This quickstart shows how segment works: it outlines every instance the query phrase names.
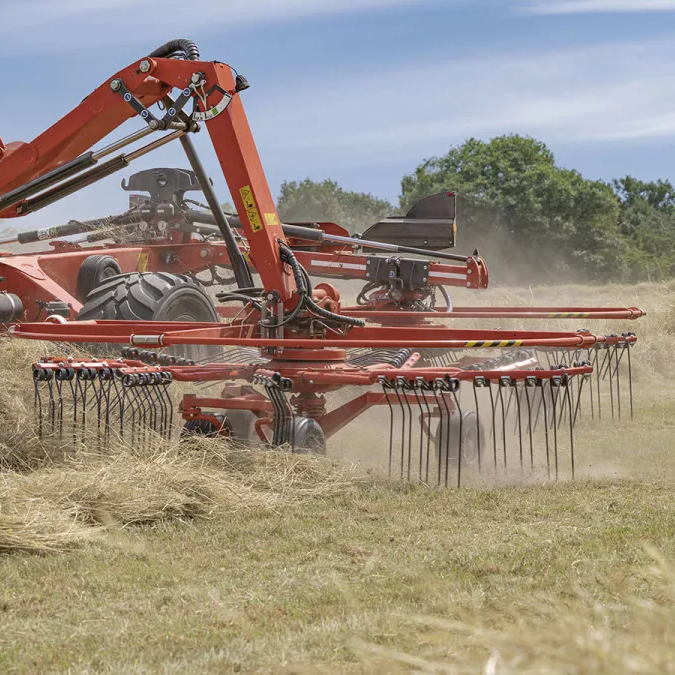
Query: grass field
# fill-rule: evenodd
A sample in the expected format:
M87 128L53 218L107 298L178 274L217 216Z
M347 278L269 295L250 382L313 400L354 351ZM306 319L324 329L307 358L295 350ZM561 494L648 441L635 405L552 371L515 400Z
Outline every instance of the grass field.
M2 346L4 388L0 395L0 559L0 672L141 673L229 672L628 673L675 673L675 479L675 367L675 286L645 284L633 287L498 290L479 297L486 303L566 303L639 305L650 312L638 325L591 325L597 331L636 329L641 340L635 352L636 419L583 425L578 444L580 479L555 483L531 480L526 483L446 491L369 479L345 461L367 451L360 428L326 459L257 452L233 452L207 441L186 453L168 445L150 453L122 447L104 457L85 451L73 455L59 448L44 449L33 439L30 401L17 393L22 379L29 394L29 363L37 347L21 343ZM455 302L476 304L473 295Z

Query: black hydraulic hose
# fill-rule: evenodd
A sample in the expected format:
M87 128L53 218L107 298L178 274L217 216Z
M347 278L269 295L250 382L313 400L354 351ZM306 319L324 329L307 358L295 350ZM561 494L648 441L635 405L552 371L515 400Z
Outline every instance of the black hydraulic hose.
M190 40L180 38L171 40L157 48L147 56L151 58L170 58L183 53L185 60L196 61L200 61L200 53L196 44Z
M309 279L307 272L298 261L291 249L281 242L279 243L281 259L291 267L299 293L304 297L304 301L299 302L295 309L299 312L298 308L302 304L315 314L329 320L352 326L365 326L365 321L357 318L340 315L325 309L318 305L311 297L311 284L307 284L306 278Z
M365 320L357 318L340 315L320 307L310 296L307 296L307 307L314 313L329 320L352 326L364 327L366 324Z

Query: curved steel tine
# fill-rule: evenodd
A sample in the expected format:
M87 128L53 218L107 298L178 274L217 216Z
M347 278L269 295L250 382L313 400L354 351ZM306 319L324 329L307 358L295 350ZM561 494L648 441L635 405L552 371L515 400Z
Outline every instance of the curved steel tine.
M524 387L527 405L528 425L529 443L531 466L531 470L534 471L534 454L533 435L532 412L529 390L531 387L536 386L536 378L528 376L525 381L525 385Z
M459 429L458 433L459 437L457 460L457 487L461 488L461 474L463 458L463 445L464 441L463 436L463 426L464 422L463 417L463 412L456 391L451 389L451 392L458 416L459 416ZM446 476L447 474L447 467L446 469ZM449 466L449 461L447 463Z
M422 481L423 472L424 440L424 426L423 422L424 418L424 413L421 399L419 394L420 388L419 378L417 378L410 383L413 389L415 399L419 409L419 423L420 427L419 442L419 472L418 477L421 483ZM422 399L424 395L422 392Z
M520 387L516 381L515 386L516 409L517 419L517 424L519 447L519 456L521 477L524 475L523 450L522 425L521 408L521 391L523 387Z
M427 422L426 427L426 461L425 482L429 484L430 459L431 437L432 437L431 422L432 417L427 394L429 391L433 391L433 387L431 383L429 383L422 379L420 385L422 392L422 397L426 410L426 418Z
M569 417L570 448L571 468L572 479L575 479L575 464L574 441L574 422L572 410L572 402L570 396L571 382L568 382L565 388L568 403Z
M438 379L437 381L441 392L441 400L445 409L447 424L445 443L445 460L444 483L445 487L448 487L449 483L450 450L451 437L452 433L452 427L451 422L452 416L452 412L448 403L446 393L449 393L449 388L443 380Z
M483 378L474 378L473 383L473 389L477 423L477 439L478 461L478 465L479 475L482 474L482 450L481 441L482 443L481 434L480 407L478 397L477 390L480 385L477 383Z
M441 485L443 450L443 444L445 443L447 452L447 442L449 435L449 418L444 422L443 406L440 399L442 399L442 392L439 400L439 392L440 390L437 379L432 384L432 389L439 415L439 424L436 431L435 442L437 466L437 486Z
M407 472L407 480L411 482L412 450L412 411L408 395L408 391L410 390L410 386L407 380L402 377L397 377L397 383L400 387L402 391L402 397L405 402L408 415L408 439ZM405 409L404 411L404 417L405 415Z
M618 419L621 420L621 391L620 368L619 343L613 347L616 362L615 373L616 382L617 402L617 411Z
M554 439L554 451L555 473L556 482L559 478L558 455L558 430L556 422L557 412L557 402L559 391L559 386L556 386L556 396L553 392L554 384L554 377L549 380L549 387L551 392L552 406L553 433Z
M633 404L633 385L632 374L631 351L631 345L627 340L625 350L626 348L628 370L629 388L630 415L631 420L633 420L634 411Z
M399 389L399 385L397 381L393 381L392 384L401 412L401 416L402 420L401 425L401 445L400 468L400 478L402 481L404 477L405 455L406 422L405 410Z
M501 409L502 425L503 458L503 463L504 473L507 474L507 441L505 404L504 403L503 390L506 386L504 378L500 378L498 389L498 395Z
M486 379L485 382L489 392L490 403L491 407L491 418L492 426L491 431L493 442L493 453L495 476L498 470L497 447L496 413L496 407L490 379Z
M550 447L549 440L548 417L544 380L542 379L537 379L537 387L541 388L541 407L543 410L544 432L545 436L546 460L547 470L547 476L550 480L551 471L550 470Z
M394 411L388 391L389 391L389 386L385 377L383 375L378 379L382 388L384 396L390 411L389 445L388 475L390 479L392 476L393 450Z
M590 393L591 415L592 421L595 417L594 396L594 392L592 384L593 384L591 380L589 388ZM591 354L591 350L590 346L587 350L587 360L589 364L593 365L593 358ZM582 378L582 386L585 379L586 378ZM591 376L592 379L592 373Z

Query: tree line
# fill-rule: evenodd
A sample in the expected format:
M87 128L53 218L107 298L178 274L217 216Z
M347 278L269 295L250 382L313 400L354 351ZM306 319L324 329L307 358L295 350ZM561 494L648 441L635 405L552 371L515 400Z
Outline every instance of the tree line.
M557 166L552 152L544 143L528 137L510 135L495 138L487 142L472 139L451 148L445 155L425 160L411 174L403 176L398 206L368 194L347 191L331 180L316 182L310 180L283 183L278 201L279 212L286 221L329 220L341 224L352 232L364 231L367 227L385 216L407 211L421 197L445 190L455 190L458 195L458 249L470 254L476 247L501 279L508 282L624 281L661 280L675 276L675 189L669 181L646 182L630 176L607 182L586 179L579 172Z

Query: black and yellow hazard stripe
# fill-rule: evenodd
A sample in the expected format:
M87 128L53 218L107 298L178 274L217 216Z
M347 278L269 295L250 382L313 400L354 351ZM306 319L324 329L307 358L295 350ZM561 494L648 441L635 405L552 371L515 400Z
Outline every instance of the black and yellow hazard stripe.
M555 319L562 318L588 318L591 314L588 312L562 312L560 313L552 313L548 314L547 318Z
M467 348L478 348L501 347L518 347L523 344L523 340L504 340L500 341L490 340L485 340L481 341L467 341L464 346Z

